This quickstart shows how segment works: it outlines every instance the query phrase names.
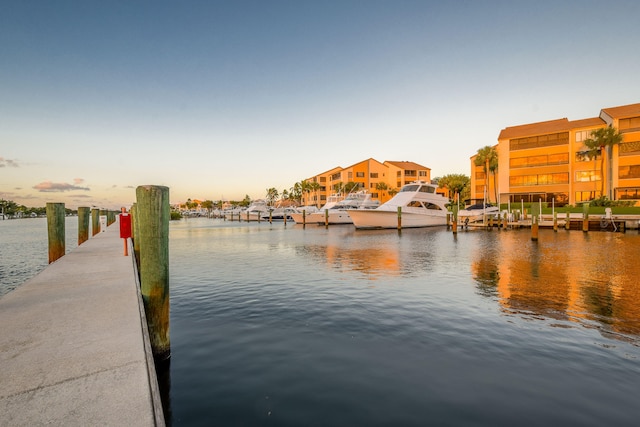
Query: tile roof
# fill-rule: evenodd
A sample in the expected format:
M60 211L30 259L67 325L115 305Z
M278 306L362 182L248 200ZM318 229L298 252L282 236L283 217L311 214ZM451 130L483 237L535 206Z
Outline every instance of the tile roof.
M568 131L571 127L567 118L553 120L510 127L505 128L501 131L498 138L498 140L539 135L564 131Z
M636 116L640 116L640 103L636 103L638 104L633 104L622 106L606 108L602 109L601 112L605 113L609 116L613 118L624 118Z
M599 117L593 117L595 118L590 118L578 120L570 121L569 123L572 129L583 128L581 127L606 126L606 122Z
M413 162L405 161L390 161L386 160L388 161L384 161L384 164L388 163L393 165L401 169L408 170L430 170L430 168L421 165Z

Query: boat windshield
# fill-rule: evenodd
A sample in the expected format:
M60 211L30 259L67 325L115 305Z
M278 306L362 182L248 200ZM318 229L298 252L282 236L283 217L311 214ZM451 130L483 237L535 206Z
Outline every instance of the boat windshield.
M415 192L417 191L425 193L435 193L435 188L431 186L416 184L414 185L408 185L404 186L401 190L401 192Z

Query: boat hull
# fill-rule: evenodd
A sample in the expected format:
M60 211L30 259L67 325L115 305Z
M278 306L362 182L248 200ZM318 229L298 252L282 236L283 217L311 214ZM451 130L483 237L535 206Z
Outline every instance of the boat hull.
M375 209L377 210L350 210L349 213L356 228L361 229L394 228L398 228L400 223L401 228L416 228L436 226L446 226L446 213L442 214L435 212L433 214L402 212L400 222L398 221L398 212Z

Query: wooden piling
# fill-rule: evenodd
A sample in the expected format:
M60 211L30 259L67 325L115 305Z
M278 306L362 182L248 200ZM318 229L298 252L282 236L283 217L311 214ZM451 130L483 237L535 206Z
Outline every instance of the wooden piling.
M505 212L503 215L503 230L506 230L508 226L508 213Z
M328 227L329 223L329 214L328 209L325 209L325 227Z
M397 208L397 229L400 230L402 229L402 208L403 207L399 206Z
M303 228L306 224L306 211L307 210L303 209L302 214L303 222L302 222L303 224Z
M567 212L566 215L565 230L570 230L571 224L570 216L570 212Z
M456 205L454 205L452 209L453 210L452 215L453 220L452 221L452 230L454 234L457 234L458 230L457 219L458 221L458 206Z
M140 270L141 292L145 308L152 350L156 360L166 360L170 359L169 308L169 226L170 212L168 187L147 185L136 188L138 226L140 245Z
M589 214L589 204L590 203L586 202L583 205L583 226L582 228L583 232L588 232L589 228L589 218L588 220Z
M538 217L536 214L532 214L531 232L532 230L531 239L533 241L537 241L538 239Z
M48 262L51 263L64 256L65 252L65 207L64 203L46 203L46 210L48 233Z
M92 228L92 236L94 236L100 232L99 211L99 209L95 208L91 210Z
M78 207L78 247L83 243L89 239L90 215L90 211L91 211L89 207Z
M137 203L133 203L132 207L130 212L132 220L132 234L133 248L137 266L139 271L140 268L140 243L139 234L140 236L138 216Z
M557 212L554 212L553 215L553 229L556 233L558 231L558 227Z

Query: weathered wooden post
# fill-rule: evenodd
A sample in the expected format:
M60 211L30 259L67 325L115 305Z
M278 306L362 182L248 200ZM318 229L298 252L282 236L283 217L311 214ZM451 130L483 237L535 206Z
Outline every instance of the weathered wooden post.
M90 207L78 207L78 246L80 245L89 239L90 214Z
M48 231L48 262L51 263L65 255L65 207L64 203L46 203L46 211Z
M328 227L329 223L329 214L328 209L325 209L325 227Z
M397 208L397 229L400 230L402 229L402 208L403 207L399 206Z
M583 232L588 232L589 228L589 218L588 220L589 214L589 202L585 202L584 204L583 202L583 229L582 227Z
M553 215L553 229L556 233L558 231L558 227L557 212L554 212Z
M92 237L99 233L100 231L99 213L99 209L95 208L91 210L92 226Z
M452 217L453 215L452 228L452 232L455 234L457 234L458 230L458 224L457 226L458 216L458 206L456 205L453 206L453 210Z
M503 215L503 229L506 230L507 230L508 226L508 214L506 211Z
M537 241L538 239L538 216L537 214L532 212L532 216L531 221L532 221L531 226L531 232L532 230L531 239L533 241Z
M158 360L166 360L170 359L169 308L169 226L170 212L168 187L147 185L137 187L136 191L137 205L137 217L140 245L140 270L141 292L144 304L149 329L150 341L154 357Z
M306 211L304 208L302 213L303 223L303 227L307 226L306 225Z
M137 203L133 203L131 210L132 224L132 234L133 248L136 261L139 270L140 264L140 243L139 234L140 236L138 216Z
M570 230L571 224L570 216L570 212L567 212L566 215L565 230Z

